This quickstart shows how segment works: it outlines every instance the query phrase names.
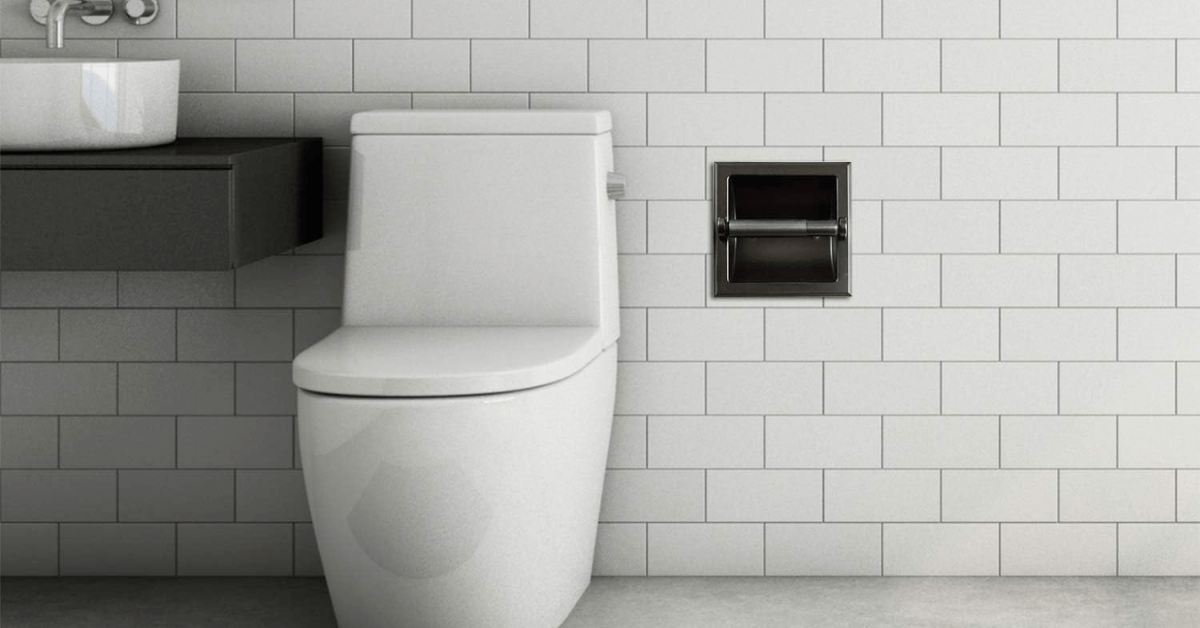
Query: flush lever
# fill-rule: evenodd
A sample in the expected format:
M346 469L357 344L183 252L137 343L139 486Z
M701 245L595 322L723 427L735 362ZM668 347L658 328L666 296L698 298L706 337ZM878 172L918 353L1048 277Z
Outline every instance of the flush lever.
M607 173L606 186L607 195L610 200L616 200L623 199L626 194L626 178L624 175L614 172Z
M817 236L846 238L847 233L847 225L845 217L834 220L755 220L751 219L733 220L722 218L717 221L717 234L722 241L732 237L794 237Z

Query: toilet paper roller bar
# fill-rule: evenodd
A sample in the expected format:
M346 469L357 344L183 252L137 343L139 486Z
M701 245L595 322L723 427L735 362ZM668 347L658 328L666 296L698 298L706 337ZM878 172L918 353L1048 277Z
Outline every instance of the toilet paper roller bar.
M847 233L847 224L845 218L833 220L770 220L752 219L730 220L722 218L717 221L717 235L723 240L733 237L794 237L817 236L846 238Z

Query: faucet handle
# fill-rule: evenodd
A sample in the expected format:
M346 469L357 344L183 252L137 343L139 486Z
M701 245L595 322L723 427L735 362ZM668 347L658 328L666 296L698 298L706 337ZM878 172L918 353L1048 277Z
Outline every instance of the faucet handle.
M85 8L84 12L80 15L80 19L86 23L92 25L100 25L105 23L113 16L113 4L112 0L87 0L84 4Z
M124 7L125 13L130 22L136 25L146 25L153 21L158 15L158 4L157 0L126 0Z
M36 22L42 25L46 25L48 20L49 11L51 5L49 0L30 0L29 9L31 15Z

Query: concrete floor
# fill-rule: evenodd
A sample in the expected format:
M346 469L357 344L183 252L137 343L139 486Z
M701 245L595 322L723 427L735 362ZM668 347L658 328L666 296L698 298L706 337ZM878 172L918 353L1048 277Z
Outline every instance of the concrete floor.
M562 628L952 628L1200 628L1200 578L597 578ZM0 624L5 628L332 628L336 625L322 578L6 578L0 581Z

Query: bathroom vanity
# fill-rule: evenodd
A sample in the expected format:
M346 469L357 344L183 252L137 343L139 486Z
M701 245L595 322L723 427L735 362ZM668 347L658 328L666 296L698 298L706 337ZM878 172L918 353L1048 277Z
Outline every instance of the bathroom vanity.
M129 150L19 153L0 153L0 264L6 270L221 270L235 268L293 248L321 237L322 177L321 138L182 138L171 144Z

